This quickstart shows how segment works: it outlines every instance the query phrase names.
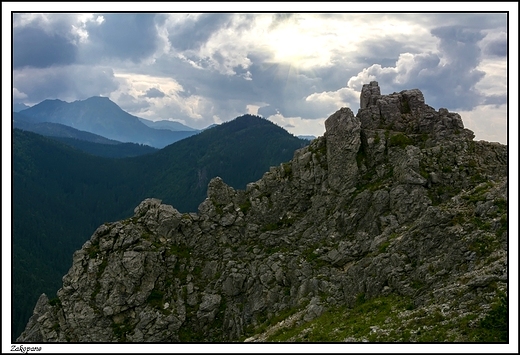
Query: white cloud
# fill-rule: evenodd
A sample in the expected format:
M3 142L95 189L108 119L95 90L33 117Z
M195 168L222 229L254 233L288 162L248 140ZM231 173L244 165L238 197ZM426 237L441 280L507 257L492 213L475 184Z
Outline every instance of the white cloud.
M12 92L13 94L13 99L18 100L22 100L27 98L28 97L27 94L24 93L19 91L17 88L13 88Z
M183 122L193 121L197 124L189 123L195 128L200 128L205 127L206 122L213 123L213 121L204 120L204 115L208 110L209 102L203 97L196 95L186 95L182 86L176 81L171 78L138 74L118 73L114 75L119 81L120 85L118 90L111 93L110 98L130 113L137 116L155 121L171 119L185 121ZM162 92L165 96L157 95L150 95L151 92Z
M312 94L305 98L305 101L312 103L320 107L321 112L328 112L332 113L342 107L349 107L353 109L359 106L359 99L360 91L355 90L351 88L344 87L336 91L329 91L318 93Z
M325 130L324 122L326 118L320 119L303 119L300 117L285 117L279 113L267 117L269 120L286 129L286 130L294 135L313 135L317 137L323 135Z
M461 115L465 128L472 130L475 134L475 140L483 140L493 142L499 142L503 144L508 144L507 137L507 133L508 129L507 122L503 117L507 117L507 105L502 105L498 106L492 105L481 105L470 111L463 111L457 112Z

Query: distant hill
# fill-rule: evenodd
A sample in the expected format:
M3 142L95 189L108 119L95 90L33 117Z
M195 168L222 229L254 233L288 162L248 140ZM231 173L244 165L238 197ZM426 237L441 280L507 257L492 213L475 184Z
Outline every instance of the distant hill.
M219 176L234 188L245 189L247 183L259 178L271 167L291 159L295 150L310 143L295 137L282 128L263 118L251 115L244 115L233 120L203 131L196 135L167 147L152 156L142 158L141 166L145 167L149 171L154 171L148 178L154 181L150 195L158 196L166 202L172 204L181 211L196 211L198 204L205 198L207 185L212 177ZM176 184L171 183L171 176L176 176ZM165 167L154 172L155 166ZM246 176L250 177L249 181Z
M316 139L316 136L312 135L299 135L296 137L303 139L312 141L312 140Z
M155 197L173 205L181 211L196 211L198 206L206 198L207 185L212 177L219 176L236 188L244 189L248 182L259 179L269 168L291 159L295 150L308 144L261 117L246 115L175 143L155 153L134 158L114 159L102 158L83 153L64 144L31 132L14 129L13 142L13 303L13 337L18 336L31 313L38 297L43 291L52 298L61 283L61 278L71 265L70 255L86 241L100 224L130 216L136 205L145 197Z
M109 99L105 97L92 97L85 100L69 103L59 100L46 100L32 107L21 112L32 123L50 122L63 124L81 130L93 133L122 142L130 142L149 145L153 147L160 148L195 134L197 131L173 131L165 129L155 129L142 123L139 118L126 112Z
M150 127L157 129L167 129L173 131L193 131L198 132L199 130L190 127L183 124L179 122L166 120L154 121L147 120L142 118L139 118L140 121Z
M36 133L63 142L84 152L102 157L120 158L125 157L132 157L151 153L157 151L157 149L149 146L135 143L124 143L106 138L89 132L78 130L62 124L49 122L34 123L28 122L27 117L20 113L13 112L13 127L19 129Z
M31 122L30 118L21 113L13 112L13 126L16 128L36 133L50 137L63 137L72 138L85 141L104 144L120 144L121 142L109 139L102 136L85 131L82 131L63 124L50 122Z

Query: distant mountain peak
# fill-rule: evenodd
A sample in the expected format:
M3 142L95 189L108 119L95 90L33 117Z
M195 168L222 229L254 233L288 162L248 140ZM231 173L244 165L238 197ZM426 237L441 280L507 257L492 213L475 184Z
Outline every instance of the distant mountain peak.
M150 127L139 121L139 118L125 111L107 97L103 96L94 96L83 100L79 100L69 103L57 99L44 101L24 111L24 116L28 116L28 121L35 123L40 122L46 122L59 123L121 142L130 142L152 146L156 148L161 148L196 133L196 131L185 130L176 132Z

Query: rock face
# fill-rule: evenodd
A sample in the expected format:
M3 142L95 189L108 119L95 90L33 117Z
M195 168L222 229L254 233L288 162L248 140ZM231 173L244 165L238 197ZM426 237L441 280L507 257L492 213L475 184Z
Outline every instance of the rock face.
M441 109L437 111L425 104L423 94L417 89L382 96L376 81L363 86L360 109L356 117L349 108L342 108L326 120L326 133L295 153L292 161L273 167L259 180L248 185L245 191L235 190L216 177L209 183L207 199L200 205L198 213L183 214L153 198L143 201L130 219L102 225L73 257L73 263L56 298L49 300L44 294L38 301L33 316L18 341L99 342L161 342L265 340L259 328L285 314L285 325L300 325L320 317L326 310L341 306L352 307L360 300L388 296L408 297L416 308L431 309L441 305L446 318L469 314L480 320L489 313L498 293L507 291L507 147L499 144L473 141L473 133L464 128L460 115ZM347 341L361 341L349 336Z

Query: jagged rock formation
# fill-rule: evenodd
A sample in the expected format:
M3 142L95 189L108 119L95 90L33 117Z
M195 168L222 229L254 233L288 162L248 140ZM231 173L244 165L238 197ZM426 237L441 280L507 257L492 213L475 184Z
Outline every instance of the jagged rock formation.
M342 108L326 120L326 133L295 153L292 161L273 167L259 180L248 185L245 191L235 190L216 177L209 183L207 199L200 205L198 213L183 214L153 198L143 201L130 219L101 225L73 258L73 264L54 300L40 297L34 313L19 341L102 342L124 341L143 342L266 340L271 331L264 326L284 320L277 328L301 326L337 307L353 307L362 299L397 296L408 299L411 305L399 315L439 312L450 322L471 317L473 324L490 313L499 293L507 292L507 147L499 144L473 141L473 133L464 127L460 116L445 109L435 110L425 104L422 93L416 89L382 96L376 81L362 87L360 111L355 117L349 108ZM449 339L466 342L465 332L454 327ZM414 333L404 340L416 341L422 339ZM289 340L306 340L302 332ZM350 335L344 341L362 341Z

